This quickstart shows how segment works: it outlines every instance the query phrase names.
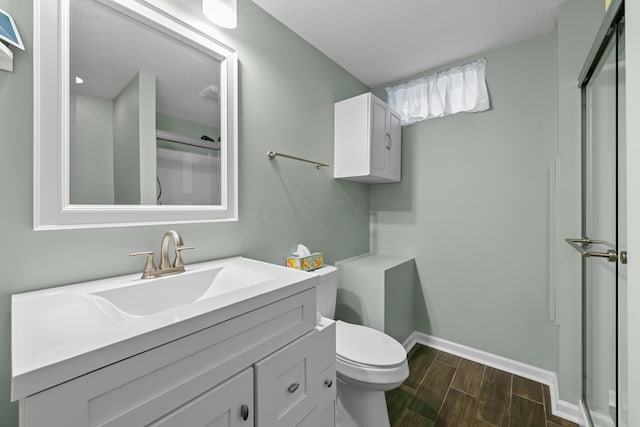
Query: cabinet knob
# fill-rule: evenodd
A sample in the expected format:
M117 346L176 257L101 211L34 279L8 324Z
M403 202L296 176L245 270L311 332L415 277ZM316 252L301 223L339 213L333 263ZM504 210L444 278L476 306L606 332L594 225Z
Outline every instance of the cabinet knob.
M299 388L299 384L297 383L293 383L286 389L290 392L288 393L295 393L295 391Z
M327 388L331 388L333 383L334 382L330 379L326 379L324 382L324 383Z
M249 416L249 406L245 404L244 403L241 407L241 416L243 420L243 421L247 421L247 420Z

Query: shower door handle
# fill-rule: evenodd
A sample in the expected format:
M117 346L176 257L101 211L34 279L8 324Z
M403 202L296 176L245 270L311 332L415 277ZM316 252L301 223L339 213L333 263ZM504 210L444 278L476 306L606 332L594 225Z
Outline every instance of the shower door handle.
M584 252L583 255L585 257L593 257L606 258L608 262L616 262L618 258L616 250L610 249L606 251L608 252Z
M575 239L568 238L564 240L586 258L593 257L602 258L606 258L608 262L616 262L618 258L617 252L614 248L615 246L607 241L599 240L594 240L586 238ZM586 250L593 244L597 244L606 246L610 248L605 252L595 252Z

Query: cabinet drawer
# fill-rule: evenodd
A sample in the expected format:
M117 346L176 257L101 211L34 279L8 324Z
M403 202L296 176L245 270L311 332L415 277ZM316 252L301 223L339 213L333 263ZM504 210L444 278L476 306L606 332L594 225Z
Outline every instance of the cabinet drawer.
M279 348L312 330L315 323L315 288L295 295L114 364L26 398L23 407L26 420L25 426L32 427L62 426L67 427L107 426L129 427L147 425L157 420L174 409L179 408L231 377L235 373L242 371Z
M255 365L256 386L256 427L296 426L305 424L304 420L315 418L315 414L309 419L310 414L319 406L325 406L335 399L335 323L331 321L309 333L303 337L272 354Z

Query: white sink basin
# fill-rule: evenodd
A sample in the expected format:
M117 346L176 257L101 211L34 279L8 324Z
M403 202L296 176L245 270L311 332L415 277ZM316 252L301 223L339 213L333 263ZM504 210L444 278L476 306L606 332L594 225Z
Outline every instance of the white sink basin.
M100 307L103 312L108 312L111 306L121 313L125 320L141 316L146 316L183 306L231 292L236 292L249 287L272 280L274 276L233 264L208 268L168 276L150 279L142 279L129 285L97 292L87 295Z
M123 313L132 316L146 316L195 302L204 297L211 288L216 277L224 267L219 267L214 269L199 271L192 274L184 274L176 276L169 276L153 279L148 279L143 283L97 292L89 295L90 298L95 298L95 302L100 305L104 303L110 304Z
M12 295L12 401L107 365L232 318L315 286L317 280L315 275L240 257L229 258L186 266L185 273L150 279L140 279L140 273L27 293Z

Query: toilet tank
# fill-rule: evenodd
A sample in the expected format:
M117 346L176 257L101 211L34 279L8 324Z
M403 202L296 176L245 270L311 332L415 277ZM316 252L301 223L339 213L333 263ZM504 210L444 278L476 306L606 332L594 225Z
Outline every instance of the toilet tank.
M320 282L317 287L317 309L322 316L330 319L334 319L336 303L337 287L337 268L333 266L325 266L311 272L316 274L320 277Z

